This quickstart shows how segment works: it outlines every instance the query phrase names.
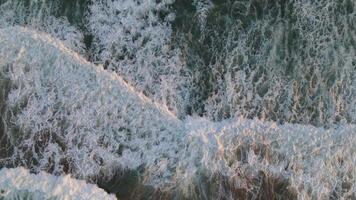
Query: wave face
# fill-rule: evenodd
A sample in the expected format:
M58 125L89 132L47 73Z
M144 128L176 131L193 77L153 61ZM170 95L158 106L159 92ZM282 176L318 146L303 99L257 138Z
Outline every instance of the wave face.
M60 198L64 193L58 194L37 184L17 184L14 174L19 173L24 180L40 180L51 183L53 179L70 180L66 175L95 184L122 199L356 199L356 52L356 4L350 0L321 0L317 2L308 0L228 1L202 0L186 1L100 0L56 1L44 0L38 1L0 0L0 168L25 167L38 176L21 169L0 171L0 188L5 187L6 198ZM90 195L86 188L93 186L80 181L75 188L84 195ZM1 177L7 177L7 182L1 182ZM41 190L37 197L33 190Z

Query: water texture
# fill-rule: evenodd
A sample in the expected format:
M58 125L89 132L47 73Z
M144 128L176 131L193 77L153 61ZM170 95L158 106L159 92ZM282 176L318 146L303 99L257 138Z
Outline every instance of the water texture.
M47 183L70 176L84 181L74 187L84 197L92 194L87 188L95 184L120 199L356 199L356 187L356 3L351 0L292 0L250 0L228 1L208 0L181 1L167 0L157 1L145 0L53 0L0 0L0 169L1 180L7 180L0 183L0 198L27 199L49 198L68 199L73 197L41 187L41 183L28 186L12 175L17 169L24 180L40 179ZM33 190L41 190L37 197Z

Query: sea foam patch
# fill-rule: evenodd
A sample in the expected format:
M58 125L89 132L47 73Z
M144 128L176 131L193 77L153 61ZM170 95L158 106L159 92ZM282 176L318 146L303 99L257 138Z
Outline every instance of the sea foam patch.
M4 168L0 170L0 198L5 200L16 199L64 199L62 200L69 199L97 199L110 200L117 199L112 195L107 194L104 190L99 188L95 185L89 184L82 180L77 180L72 178L68 175L58 177L42 172L38 174L32 174L27 170L23 168L8 169Z
M326 128L294 124L281 124L253 119L235 118L214 123L208 119L195 117L180 120L164 106L154 102L135 90L120 77L88 62L76 53L69 49L60 41L40 32L20 27L0 29L0 80L1 98L1 137L9 146L5 155L1 154L0 166L23 166L37 172L45 171L55 175L71 174L73 177L95 182L102 176L109 183L114 182L106 189L116 191L118 186L133 180L132 186L124 196L143 198L149 196L153 198L169 198L177 197L195 199L210 197L216 199L257 198L266 195L271 198L298 199L353 198L355 193L356 156L355 154L356 126L348 124Z
M9 87L1 90L6 94L5 109L2 118L5 122L4 132L14 157L9 162L18 165L27 166L36 171L45 170L55 174L72 173L77 177L88 178L95 175L103 168L113 165L118 165L124 168L136 168L144 164L153 165L163 159L167 164L167 168L176 163L183 128L180 121L164 106L153 102L142 94L138 93L120 77L91 64L69 49L58 40L45 34L23 28L16 27L0 30L0 54L1 78L9 83Z

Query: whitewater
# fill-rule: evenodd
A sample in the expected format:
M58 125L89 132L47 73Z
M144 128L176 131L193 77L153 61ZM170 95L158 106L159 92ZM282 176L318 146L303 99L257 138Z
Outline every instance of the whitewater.
M188 2L123 0L68 3L67 8L58 1L0 1L0 199L352 199L356 198L356 90L355 21L355 3L347 0L340 6L346 6L339 17L333 18L329 13L331 8L338 12L337 2L324 0L317 3L301 0L292 3L288 1L239 1L226 3L206 0ZM61 9L67 16L58 17L56 13ZM89 9L88 13L82 12L83 6ZM237 17L238 21L230 20L232 16ZM190 16L194 22L188 24Z

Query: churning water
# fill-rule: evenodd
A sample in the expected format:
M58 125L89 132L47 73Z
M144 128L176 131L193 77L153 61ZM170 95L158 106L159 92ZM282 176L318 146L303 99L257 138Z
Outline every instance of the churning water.
M0 0L0 169L0 199L41 199L115 198L110 193L121 199L356 199L356 3L352 0L191 0ZM65 188L68 183L74 188Z

